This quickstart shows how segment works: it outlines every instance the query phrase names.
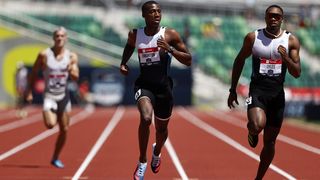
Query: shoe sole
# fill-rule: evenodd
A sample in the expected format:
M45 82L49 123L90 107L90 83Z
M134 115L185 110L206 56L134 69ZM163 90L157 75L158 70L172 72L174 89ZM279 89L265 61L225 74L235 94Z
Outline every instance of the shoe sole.
M258 142L258 136L257 135L255 136L248 134L248 139L249 145L253 148L255 148L257 146Z

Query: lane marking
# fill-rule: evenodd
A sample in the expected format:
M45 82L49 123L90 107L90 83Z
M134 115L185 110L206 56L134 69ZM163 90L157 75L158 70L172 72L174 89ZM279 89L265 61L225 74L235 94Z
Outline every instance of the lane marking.
M171 158L173 163L177 170L181 178L181 180L190 180L187 175L182 165L180 160L179 159L177 154L173 147L173 146L168 136L167 139L164 145L165 145L166 148L170 157ZM152 123L155 128L155 122L154 113L152 119L153 119Z
M106 140L109 136L113 130L120 121L122 116L123 116L125 110L122 106L118 107L112 118L106 127L93 147L90 151L86 158L80 166L79 168L72 178L72 180L77 180L81 178L82 177L80 177L90 163L101 147Z
M256 154L231 138L213 127L203 121L194 115L192 114L184 108L180 108L178 112L183 118L192 124L196 126L210 134L216 137L226 143L230 145L236 149L240 151L259 162L260 162L260 160L259 155ZM279 174L285 177L290 180L295 180L297 179L283 170L272 164L270 164L269 168L273 170Z
M0 117L1 117L0 121L2 121L13 118L17 118L17 112L19 112L19 110L15 109L6 109L8 110L4 110L0 112ZM26 108L23 108L23 111L25 111L29 114L31 114L37 110L36 108L27 106ZM20 118L18 119L22 119L24 118Z
M30 117L20 120L16 120L13 122L5 124L1 126L0 127L0 133L1 133L14 129L31 124L41 120L42 115L43 114L39 113L38 114L30 116Z
M320 155L320 149L307 144L289 137L281 134L280 132L277 139L288 144L313 153ZM236 126L246 129L246 123L240 119L235 117L221 112L216 111L213 113L207 113L211 116L218 120L225 122L227 122ZM223 119L220 117L224 117Z
M41 133L25 142L19 145L4 153L0 155L0 161L1 161L17 153L34 144L39 142L44 139L54 134L59 131L58 127L57 126L52 129L47 130ZM93 112L84 111L80 111L82 112L78 113L72 117L71 118L70 126L71 126L79 122L89 116Z
M189 179L176 153L176 151L175 151L169 138L168 137L165 143L165 146L175 166L179 174L180 174L181 180L189 180Z

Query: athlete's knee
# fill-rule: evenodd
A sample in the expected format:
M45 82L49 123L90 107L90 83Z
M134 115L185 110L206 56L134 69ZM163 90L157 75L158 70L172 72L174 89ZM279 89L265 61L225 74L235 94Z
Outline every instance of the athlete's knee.
M157 127L156 130L157 133L162 134L168 134L168 128L166 127Z
M152 119L152 114L141 114L141 120L140 120L142 125L149 126L151 125Z
M276 141L275 140L272 140L268 141L264 141L264 148L268 150L274 150L275 148Z
M53 123L49 122L45 122L45 126L49 129L51 129L56 125Z
M61 128L60 131L61 133L65 133L66 134L68 132L69 128L68 126L65 126Z

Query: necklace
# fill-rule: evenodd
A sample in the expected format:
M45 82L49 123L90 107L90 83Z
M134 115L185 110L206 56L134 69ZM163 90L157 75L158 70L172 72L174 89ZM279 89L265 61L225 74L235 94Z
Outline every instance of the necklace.
M280 28L280 31L278 35L273 34L269 32L268 31L266 28L264 29L267 34L275 38L277 38L282 34L282 30Z

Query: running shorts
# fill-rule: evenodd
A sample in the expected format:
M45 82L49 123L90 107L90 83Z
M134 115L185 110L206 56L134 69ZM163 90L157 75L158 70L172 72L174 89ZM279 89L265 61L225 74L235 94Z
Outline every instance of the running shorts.
M283 120L284 111L285 105L285 95L283 90L276 94L269 94L265 91L253 90L251 89L249 93L249 97L246 99L246 103L248 110L254 107L259 107L263 109L265 111L267 120L266 121L266 126L276 127L280 128L282 124Z
M169 82L164 85L159 85L159 86L146 83L142 81L138 78L135 83L134 89L135 97L136 102L137 102L142 98L148 98L150 99L153 106L154 111L154 115L158 118L164 120L168 120L172 114L173 102L172 88L173 86L172 80L169 76L168 81Z

